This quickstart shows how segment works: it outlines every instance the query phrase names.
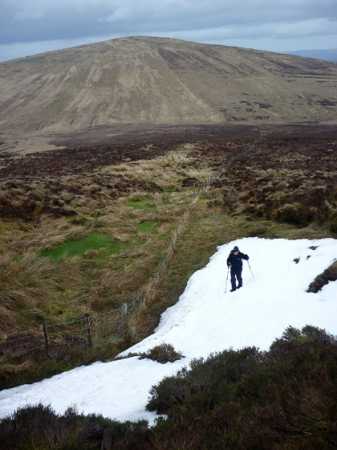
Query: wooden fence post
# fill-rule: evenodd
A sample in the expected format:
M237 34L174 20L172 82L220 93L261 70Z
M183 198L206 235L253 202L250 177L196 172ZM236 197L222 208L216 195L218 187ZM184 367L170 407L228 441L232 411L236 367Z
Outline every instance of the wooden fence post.
M121 313L123 317L127 316L128 314L128 303L123 303L121 307Z
M92 342L92 338L91 327L90 318L89 314L87 314L83 317L85 318L86 328L87 337L88 347L92 348L93 344Z
M47 324L45 320L44 319L42 325L43 331L45 346L45 348L47 356L49 357L49 342L48 337Z

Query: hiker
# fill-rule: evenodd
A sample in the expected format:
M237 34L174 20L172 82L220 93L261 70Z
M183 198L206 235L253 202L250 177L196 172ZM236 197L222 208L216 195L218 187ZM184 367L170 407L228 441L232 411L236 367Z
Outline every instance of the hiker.
M242 259L249 260L249 256L240 252L239 247L235 246L228 256L227 261L227 265L229 269L230 266L231 274L231 283L232 287L231 292L242 287ZM238 285L236 285L236 280L238 281Z

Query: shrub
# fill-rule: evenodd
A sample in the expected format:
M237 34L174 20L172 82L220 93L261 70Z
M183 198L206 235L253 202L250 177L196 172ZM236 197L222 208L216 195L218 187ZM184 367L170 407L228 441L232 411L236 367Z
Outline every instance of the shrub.
M302 331L290 327L282 337L274 342L269 352L261 352L253 348L236 351L227 351L193 363L190 370L183 370L175 377L166 378L152 390L148 409L168 416L167 420L160 420L154 432L160 435L161 449L181 448L185 450L215 450L226 449L249 450L253 449L266 450L333 449L337 440L337 430L335 418L337 413L337 340L324 331L307 325Z
M310 208L298 203L294 203L292 204L286 204L274 211L273 214L274 218L279 221L299 226L305 226L309 224L315 217L315 208Z
M239 379L242 374L243 369L250 365L255 366L260 356L256 348L249 348L239 351L232 350L214 355L205 360L204 359L194 360L191 364L191 370L184 369L179 372L177 376L165 378L160 384L151 390L151 398L148 404L149 411L156 411L160 414L175 414L181 406L188 409L192 406L194 413L199 414L203 408L208 408L218 395L229 401L235 392L231 387L226 393L226 384L234 382Z
M336 236L337 234L337 220L331 223L329 228L330 228L331 233L335 234Z
M332 281L333 282L337 280L337 262L333 262L327 269L317 276L309 286L307 290L307 292L316 293L322 289L327 284Z
M142 355L143 358L147 358L158 362L161 363L174 362L182 358L181 354L176 352L173 346L169 344L162 344L153 348L149 351L147 353L143 354Z
M321 329L308 325L301 330L289 326L280 339L275 340L268 352L262 352L255 348L247 348L239 351L229 350L203 359L192 361L190 369L181 370L177 376L164 379L152 389L148 409L168 416L158 420L156 426L149 429L146 422L132 423L118 423L99 416L83 416L70 409L63 417L57 416L50 408L41 406L19 410L13 417L0 421L0 448L5 450L100 450L226 450L332 450L336 448L337 436L337 339Z
M121 423L93 415L86 416L77 414L75 410L69 408L63 416L57 416L50 407L39 405L32 407L27 407L19 410L10 418L0 421L0 434L1 438L0 445L1 450L43 450L47 449L64 450L80 450L146 450L150 449L148 436L149 432L147 422L143 421L136 423L125 422Z

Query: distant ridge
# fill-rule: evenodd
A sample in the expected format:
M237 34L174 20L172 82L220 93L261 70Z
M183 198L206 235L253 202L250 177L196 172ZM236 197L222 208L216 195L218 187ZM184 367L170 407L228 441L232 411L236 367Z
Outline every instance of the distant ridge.
M215 45L208 45L165 38L145 37L132 37L119 39L38 55L0 64L0 131L59 132L78 130L94 126L127 123L214 123L247 121L264 122L335 120L337 111L337 66L328 62L299 58L295 56Z
M336 62L337 64L337 49L322 49L320 50L301 50L293 52L291 52L291 54L310 58L315 58L332 62Z

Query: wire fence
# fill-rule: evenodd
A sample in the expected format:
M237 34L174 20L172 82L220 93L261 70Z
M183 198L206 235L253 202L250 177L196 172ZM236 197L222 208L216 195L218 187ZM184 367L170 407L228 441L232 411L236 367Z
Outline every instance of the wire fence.
M29 333L12 334L0 342L0 357L5 356L16 358L34 356L42 356L50 358L76 350L80 349L87 350L92 348L109 338L115 337L117 339L125 335L127 328L127 321L131 308L135 306L131 303L124 303L118 308L116 308L107 315L100 317L95 317L88 314L79 317L72 320L59 322L51 322L43 319L40 327Z
M179 221L175 229L167 246L166 251L156 270L152 275L144 286L140 288L134 301L128 306L133 310L144 306L154 298L157 292L157 289L166 273L169 264L176 250L178 240L185 232L189 224L192 212L194 208L197 204L202 194L208 191L210 187L218 178L209 176L204 182L199 183L193 193L192 199L189 206Z
M75 346L88 347L92 346L90 316L82 316L71 321L67 321L60 323L50 323L46 321L42 322L40 328L30 333L23 333L10 335L4 341L0 342L0 356L7 355L16 358L24 356L45 354L48 358L56 348L71 348Z
M43 319L40 328L31 333L22 333L8 336L5 340L0 341L0 356L7 355L14 357L26 356L37 353L51 358L55 353L55 349L69 349L77 348L90 349L100 342L112 336L123 336L128 330L128 317L147 305L154 297L171 260L175 253L179 239L185 232L189 224L192 212L199 200L201 195L209 190L210 186L216 181L218 177L209 177L198 185L193 192L191 202L175 227L165 252L155 271L146 283L126 302L105 316L95 317L87 314L71 320L60 322L50 322Z

